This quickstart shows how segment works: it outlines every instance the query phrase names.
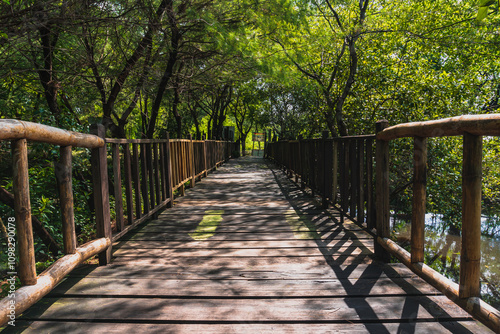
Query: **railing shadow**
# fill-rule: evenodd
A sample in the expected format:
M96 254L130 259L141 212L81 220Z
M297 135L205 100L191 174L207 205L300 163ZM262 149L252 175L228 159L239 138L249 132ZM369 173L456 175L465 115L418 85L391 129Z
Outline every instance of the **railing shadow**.
M369 333L390 333L383 323L399 323L397 333L416 333L416 324L423 320L418 319L419 310L423 309L433 317L424 321L434 321L452 333L473 333L468 329L457 321L467 321L473 318L454 318L430 297L434 295L441 295L438 291L432 292L423 292L409 282L396 270L397 266L388 265L378 261L374 256L373 247L367 246L367 242L360 242L364 236L373 238L373 234L359 225L359 230L349 230L343 224L345 217L341 214L337 218L332 211L317 209L320 205L311 205L313 198L276 168L271 168L275 178L284 195L299 217L309 217L310 223L306 225L317 233L318 237L315 241L325 260L339 279L345 292L347 305L355 310L358 315L360 322L364 323ZM364 297L401 297L405 298L400 317L395 313L393 319L381 319L378 314L379 310L373 308ZM375 285L382 278L388 278L399 293L394 294L381 294L374 291ZM353 273L358 273L355 280L348 279ZM367 280L373 284L366 284Z

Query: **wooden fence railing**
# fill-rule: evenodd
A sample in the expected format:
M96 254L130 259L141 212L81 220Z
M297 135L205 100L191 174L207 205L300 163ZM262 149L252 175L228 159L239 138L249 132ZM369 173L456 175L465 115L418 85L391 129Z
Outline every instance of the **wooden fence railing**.
M496 332L500 332L500 312L480 299L481 222L482 168L482 136L500 136L500 114L491 114L487 115L468 115L432 121L408 123L389 127L387 121L377 122L376 151L376 198L377 216L376 220L377 236L377 243L385 249L376 248L377 255L386 259L388 254L392 254L420 276L430 283L471 314ZM424 264L424 257L426 197L427 151L427 137L463 136L462 193L462 243L460 257L460 273L459 284L455 283ZM411 230L411 252L409 253L390 239L389 176L389 141L399 138L407 138L414 137L414 157L413 202Z
M182 195L186 183L190 182L193 187L196 180L229 159L235 143L219 141L198 141L178 139L148 140L106 139L103 125L97 125L91 128L92 135L73 132L35 123L2 119L0 123L0 141L10 140L13 154L13 184L18 260L16 271L12 270L20 279L22 287L16 290L14 300L7 297L0 301L0 324L6 323L12 311L18 315L49 292L70 272L77 266L94 255L99 255L99 264L104 265L111 261L111 246L114 241L142 222L155 215L162 209L173 205L174 191L179 189ZM65 255L37 277L35 263L35 253L31 220L31 209L29 189L28 160L28 141L41 142L60 146L60 159L56 173L60 196L63 241ZM91 148L91 158L97 239L78 247L76 239L73 203L72 176L72 147ZM110 196L114 197L116 217L116 231L113 235L110 216ZM112 170L112 175L108 175L108 170ZM113 180L110 184L108 177Z
M268 144L266 151L267 156L286 169L289 173L293 173L312 189L322 195L324 203L333 199L343 213L347 212L361 224L366 219L367 227L376 227L375 254L387 262L393 254L409 268L479 320L496 332L500 332L500 312L480 299L480 260L481 210L482 136L500 136L500 114L457 116L456 117L434 121L409 123L388 127L387 121L379 121L376 128L377 135L298 141L282 141ZM427 149L427 137L463 136L462 207L462 243L459 285L424 264L425 220ZM389 140L414 137L413 205L411 229L411 252L408 252L390 239L389 172L390 155L389 148ZM376 137L375 204L373 207L373 141ZM333 183L329 180L333 174Z
M375 224L374 190L373 183L373 143L376 135L343 137L337 138L327 138L325 134L323 138L288 141L269 142L266 147L266 156L272 159L286 170L291 178L294 174L297 183L300 177L301 188L309 187L313 194L321 195L323 207L327 207L329 203L336 204L342 213L356 219L360 223L366 222L368 228L373 228Z

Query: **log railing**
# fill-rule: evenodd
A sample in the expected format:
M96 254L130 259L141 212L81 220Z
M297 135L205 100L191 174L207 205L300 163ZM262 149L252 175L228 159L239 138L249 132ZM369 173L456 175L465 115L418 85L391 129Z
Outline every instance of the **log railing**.
M377 216L376 220L377 236L377 244L384 248L376 247L376 253L384 259L390 254L394 255L407 266L471 314L496 332L500 332L500 312L480 299L481 219L482 140L482 136L500 136L500 114L490 114L488 115L468 115L432 121L401 124L389 128L387 121L377 122L376 151L376 186ZM462 191L462 246L460 258L460 276L458 285L424 264L424 241L426 202L427 144L427 137L463 136ZM414 156L413 203L411 229L411 250L409 253L390 239L389 178L389 140L409 137L414 139Z
M361 224L365 218L368 227L376 226L375 254L387 262L392 254L413 271L479 320L496 332L500 332L500 312L480 299L480 265L482 147L482 136L500 136L500 114L462 116L433 121L408 123L389 127L387 121L377 122L376 136L375 207L373 205L372 163L374 135L367 136L291 141L281 141L267 144L266 154L289 173L301 178L301 183L307 185L322 196L324 203L331 199L339 206L342 213L347 213ZM462 207L462 245L460 267L460 282L456 284L431 268L424 263L426 196L427 137L463 136ZM408 252L390 239L389 165L390 161L389 142L394 139L414 137L414 157L413 202L411 232L411 251ZM330 182L330 175L337 176L337 181ZM337 192L341 197L334 197Z
M322 206L326 207L330 204L336 204L341 213L355 219L361 224L365 222L368 228L373 228L375 215L373 177L373 147L374 135L362 136L354 136L335 138L327 138L323 134L323 138L288 141L280 141L267 143L266 150L266 156L285 169L290 177L295 176L295 181L300 183L302 188L309 187L313 195L318 194L322 199Z
M234 143L219 141L198 141L179 139L174 139L152 140L148 139L136 140L105 138L105 131L103 125L97 125L91 128L92 135L73 132L35 123L1 119L0 124L0 141L11 141L13 161L13 184L18 262L13 274L19 276L22 287L15 291L14 305L8 297L0 301L0 324L6 323L12 311L18 315L49 292L70 272L77 266L94 255L99 255L99 264L104 265L111 261L111 243L139 224L156 215L162 208L173 206L174 192L178 188L183 195L185 184L189 182L194 186L196 178L203 176L230 158ZM35 253L31 220L31 209L29 189L28 160L28 141L41 142L60 146L60 161L55 165L60 197L63 242L65 255L37 277L35 263ZM78 247L76 239L73 204L72 177L72 147L91 148L91 158L97 239ZM114 198L116 218L114 232L110 216L110 196Z

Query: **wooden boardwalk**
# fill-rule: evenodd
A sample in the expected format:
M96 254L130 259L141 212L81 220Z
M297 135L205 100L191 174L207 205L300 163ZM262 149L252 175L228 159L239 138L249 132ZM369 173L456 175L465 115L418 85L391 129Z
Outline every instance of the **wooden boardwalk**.
M114 258L112 264L105 267L85 266L76 270L51 293L23 314L8 331L30 333L262 333L490 333L486 327L476 322L465 312L400 264L384 265L373 260L372 235L346 219L342 225L340 215L334 210L319 210L311 198L285 177L281 171L270 168L261 158L241 158L232 160L186 193L173 208L163 212L159 218L141 226L114 245Z

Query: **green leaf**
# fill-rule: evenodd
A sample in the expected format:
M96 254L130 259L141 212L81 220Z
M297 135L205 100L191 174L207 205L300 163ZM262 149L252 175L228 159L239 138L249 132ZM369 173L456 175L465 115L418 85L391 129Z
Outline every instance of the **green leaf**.
M495 0L482 0L479 5L479 7L486 7L491 5L495 3Z
M488 7L480 7L477 15L476 20L480 22L481 21L488 15Z

